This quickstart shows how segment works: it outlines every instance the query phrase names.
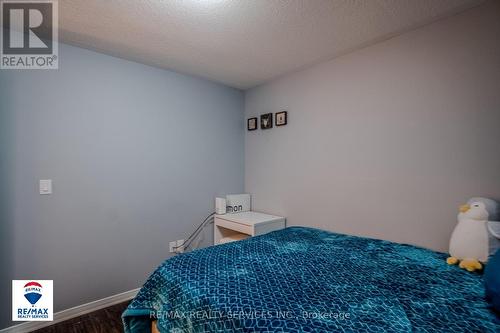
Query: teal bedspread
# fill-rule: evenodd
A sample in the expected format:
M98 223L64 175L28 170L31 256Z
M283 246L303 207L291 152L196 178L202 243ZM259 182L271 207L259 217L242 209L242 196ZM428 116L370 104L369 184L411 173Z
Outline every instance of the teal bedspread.
M149 278L123 314L125 333L149 332L151 318L157 318L160 332L398 332L500 332L499 318L489 307L485 299L482 275L468 272L446 264L446 255L417 247L384 241L338 234L310 228L293 227L233 243L198 250L176 256L164 262Z

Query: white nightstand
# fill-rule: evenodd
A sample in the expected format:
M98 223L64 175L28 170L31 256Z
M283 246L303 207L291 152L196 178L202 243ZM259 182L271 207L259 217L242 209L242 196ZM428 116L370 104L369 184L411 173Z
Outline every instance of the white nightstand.
M252 211L238 213L219 215L215 215L214 222L214 245L226 243L243 239L248 237L260 235L273 231L285 228L286 220L284 217L270 215Z

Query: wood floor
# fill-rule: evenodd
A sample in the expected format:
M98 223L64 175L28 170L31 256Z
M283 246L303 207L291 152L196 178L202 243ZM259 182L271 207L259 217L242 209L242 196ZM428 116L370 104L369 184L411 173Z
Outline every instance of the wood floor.
M121 319L121 315L127 306L129 302L125 302L77 317L33 332L34 333L123 333L123 328Z

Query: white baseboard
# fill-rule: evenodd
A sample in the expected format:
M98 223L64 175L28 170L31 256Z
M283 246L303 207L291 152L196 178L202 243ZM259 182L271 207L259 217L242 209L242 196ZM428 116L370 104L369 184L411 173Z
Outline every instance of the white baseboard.
M26 322L0 330L0 333L25 333L53 325L88 313L127 301L135 297L140 288L128 291L91 302L71 308L55 313L54 314L54 321L46 321Z

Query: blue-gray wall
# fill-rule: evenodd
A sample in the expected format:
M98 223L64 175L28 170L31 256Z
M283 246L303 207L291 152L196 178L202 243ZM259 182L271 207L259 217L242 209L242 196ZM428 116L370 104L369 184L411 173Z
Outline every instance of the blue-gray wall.
M244 163L243 92L214 83L65 45L60 45L60 70L0 71L0 172L1 264L0 309L10 309L11 279L54 279L54 308L57 311L139 287L154 268L169 256L168 241L184 238L192 231L202 218L213 210L213 199L216 195L243 191ZM37 193L38 179L53 179L54 195L42 196ZM0 327L10 326L10 312L1 310Z
M305 225L344 233L380 238L447 251L450 236L455 226L458 206L472 196L487 196L500 200L500 19L500 1L491 2L446 19L302 71L285 76L246 92L246 117L257 116L262 113L288 110L289 125L270 130L246 132L245 191L252 193L252 207L256 210L286 216L288 225Z

